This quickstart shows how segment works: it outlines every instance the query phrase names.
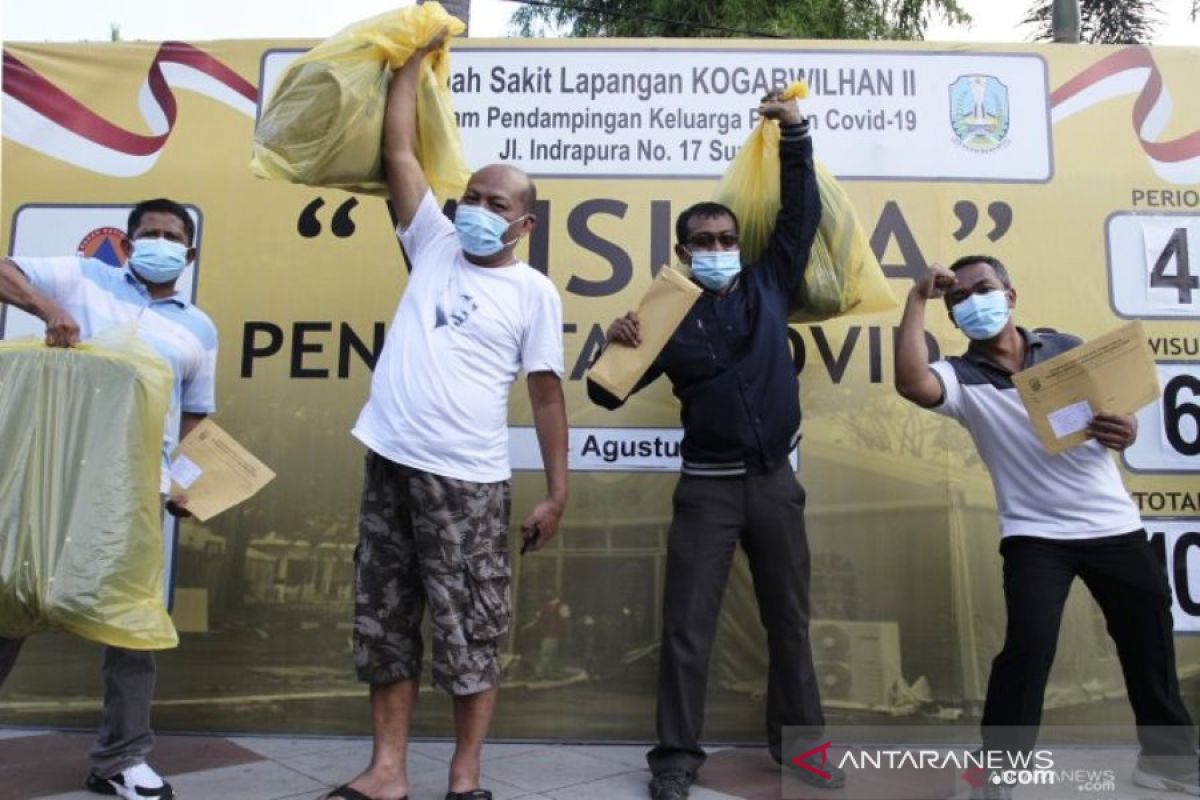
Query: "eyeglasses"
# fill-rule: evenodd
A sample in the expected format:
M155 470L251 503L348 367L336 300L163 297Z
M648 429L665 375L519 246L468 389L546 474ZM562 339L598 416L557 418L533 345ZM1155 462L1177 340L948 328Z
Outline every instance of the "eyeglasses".
M708 232L700 232L688 238L688 245L703 249L714 249L718 244L723 248L734 248L738 246L739 242L738 234L730 232L715 234Z

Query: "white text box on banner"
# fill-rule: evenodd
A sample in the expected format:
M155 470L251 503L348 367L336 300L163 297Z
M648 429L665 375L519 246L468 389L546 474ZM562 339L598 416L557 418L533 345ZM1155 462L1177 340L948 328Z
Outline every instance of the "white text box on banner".
M569 470L574 471L653 472L679 473L681 465L679 450L683 435L681 428L628 427L572 427L569 431ZM535 429L529 426L509 426L510 465L514 471L542 470L543 466ZM797 451L793 450L788 458L794 471L798 463Z
M756 108L763 93L803 78L809 82L810 94L802 103L826 166L838 177L856 179L1013 182L1049 182L1053 173L1046 62L1039 55L836 49L763 49L606 48L582 46L565 49L455 47L451 55L451 87L465 154L471 168L502 160L540 177L720 177L756 121ZM303 51L268 50L261 63L262 108L284 68Z
M1108 217L1105 231L1108 266L1110 303L1114 312L1124 318L1165 319L1200 319L1200 214L1163 212L1152 213L1115 212Z
M1124 451L1123 458L1127 467L1135 472L1168 473L1200 473L1200 371L1200 362L1160 362L1156 364L1162 393L1157 402L1148 405L1137 413L1138 435L1133 445Z

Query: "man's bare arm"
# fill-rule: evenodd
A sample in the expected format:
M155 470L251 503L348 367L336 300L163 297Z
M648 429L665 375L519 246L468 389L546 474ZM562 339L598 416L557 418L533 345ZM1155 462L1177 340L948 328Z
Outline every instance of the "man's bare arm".
M536 432L542 456L547 482L547 496L537 504L521 525L527 537L533 537L533 549L540 548L555 535L568 498L568 428L561 378L549 371L529 374L527 381Z
M429 45L414 52L404 64L394 72L389 89L385 113L382 152L383 166L394 211L401 227L408 228L429 186L416 156L416 94L422 66L426 56L442 46L447 33L444 29Z
M920 406L929 407L936 405L942 399L943 389L941 383L929 367L929 354L924 330L926 303L932 299L940 299L954 282L954 274L934 264L910 290L898 332L895 359L895 387L902 396Z
M69 347L79 343L79 326L75 319L55 300L38 291L12 260L5 258L0 263L0 302L12 305L37 317L46 323L46 344L50 346Z

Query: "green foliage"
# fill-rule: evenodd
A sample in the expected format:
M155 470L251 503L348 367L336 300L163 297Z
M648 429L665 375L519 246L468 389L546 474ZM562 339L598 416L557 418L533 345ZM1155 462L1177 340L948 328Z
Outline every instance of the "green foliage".
M921 39L930 18L937 14L958 25L971 20L956 0L563 0L552 4L523 6L513 16L513 24L523 36L543 36L551 33L579 37L726 37L765 36L818 39Z
M1096 44L1125 44L1148 43L1153 35L1159 12L1157 0L1080 0L1081 41ZM1053 0L1037 0L1024 21L1039 26L1034 39L1048 41L1053 39L1052 18ZM1200 0L1193 0L1193 15L1200 6Z

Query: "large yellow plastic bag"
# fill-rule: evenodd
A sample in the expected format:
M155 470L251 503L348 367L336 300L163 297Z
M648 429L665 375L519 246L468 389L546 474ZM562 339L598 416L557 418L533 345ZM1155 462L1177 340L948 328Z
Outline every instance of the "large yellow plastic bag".
M812 322L847 314L879 312L898 306L848 195L834 177L819 162L815 167L822 210L821 219L803 282L791 299L789 320L793 322ZM725 173L716 191L714 199L732 209L738 217L744 263L755 262L767 247L780 207L779 125L764 119L754 128ZM804 83L796 83L781 94L784 100L806 95Z
M898 304L848 196L832 174L818 163L815 168L822 207L822 217L810 255L804 281L793 296L789 319L793 322L812 322L849 314L869 314L896 308Z
M417 156L433 192L443 198L460 196L469 177L449 93L449 37L463 32L465 24L445 11L439 3L431 2L386 13L351 25L292 62L283 73L255 128L251 169L257 175L289 182L383 195L387 192L380 154L387 94L392 71L405 63L413 52L431 42L444 29L448 29L447 43L424 59L416 102Z
M16 637L47 630L64 630L91 640L131 649L162 649L177 646L178 636L162 602L163 562L161 510L159 494L164 420L172 387L171 367L137 337L132 323L74 348L51 348L34 339L0 343L0 599L0 636Z

